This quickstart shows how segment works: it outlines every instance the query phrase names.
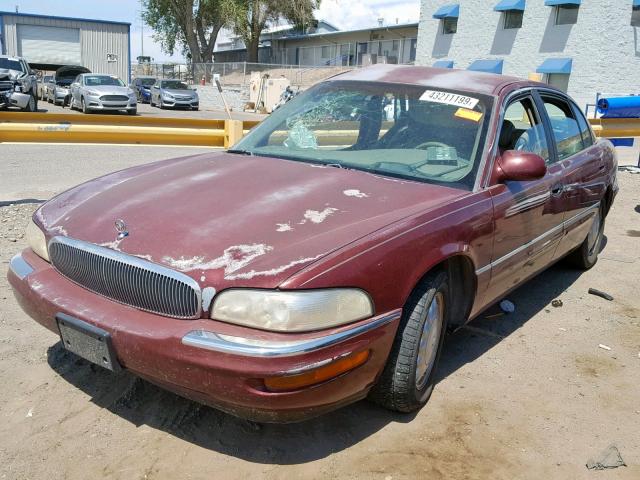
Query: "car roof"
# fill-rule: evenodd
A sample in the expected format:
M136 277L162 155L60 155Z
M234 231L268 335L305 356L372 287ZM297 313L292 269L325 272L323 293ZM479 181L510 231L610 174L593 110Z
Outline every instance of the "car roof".
M329 81L341 80L392 83L425 86L436 88L460 90L482 94L495 95L506 86L515 85L519 87L530 86L547 86L547 85L520 78L489 73L465 70L406 65L379 64L368 67L357 69L331 77Z

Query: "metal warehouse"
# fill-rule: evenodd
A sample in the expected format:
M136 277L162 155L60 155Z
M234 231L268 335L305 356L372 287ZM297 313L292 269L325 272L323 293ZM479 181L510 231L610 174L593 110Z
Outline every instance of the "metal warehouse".
M130 79L130 23L97 20L6 12L0 12L0 35L1 53L5 55L25 57L33 69L52 71L63 65L83 65L95 73L103 73L116 75L126 82Z

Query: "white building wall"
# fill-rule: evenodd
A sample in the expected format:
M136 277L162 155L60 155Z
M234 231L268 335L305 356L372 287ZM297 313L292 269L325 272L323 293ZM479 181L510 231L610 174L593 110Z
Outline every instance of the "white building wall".
M124 81L128 81L130 65L129 50L129 25L64 19L62 18L30 16L3 14L2 19L4 30L5 51L9 55L18 56L17 30L19 24L36 25L80 29L80 42L82 65L96 73L104 73L116 75ZM117 60L113 62L107 60L107 53L115 54Z
M573 66L568 85L568 92L582 108L588 103L593 103L597 92L620 94L640 94L640 41L638 28L631 26L632 0L583 0L579 10L577 25L555 25L555 8L544 6L544 0L527 0L522 29L503 30L503 13L492 10L500 0L422 0L421 9L416 64L431 65L438 59L454 60L454 68L466 69L475 59L504 59L503 74L528 78L545 59L552 57L573 58ZM443 36L439 20L431 18L438 8L451 3L460 3L460 13L456 34Z

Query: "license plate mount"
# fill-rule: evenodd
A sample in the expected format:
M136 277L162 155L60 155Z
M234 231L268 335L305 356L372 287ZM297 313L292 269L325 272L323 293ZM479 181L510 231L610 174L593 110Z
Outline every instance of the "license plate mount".
M121 370L121 366L118 361L113 347L111 335L107 331L83 321L59 312L56 316L56 320L63 347L90 362L115 372Z

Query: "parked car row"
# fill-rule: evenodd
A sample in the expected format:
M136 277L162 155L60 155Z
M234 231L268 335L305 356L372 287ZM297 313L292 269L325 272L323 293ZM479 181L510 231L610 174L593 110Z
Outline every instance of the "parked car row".
M124 111L131 115L137 114L137 103L149 103L160 108L186 108L192 110L199 110L199 97L195 89L177 79L158 79L151 77L138 77L128 86L115 75L98 73L93 73L85 66L69 65L58 68L53 75L45 75L39 80L25 58L0 55L0 108L17 107L25 111L36 112L39 100L80 110L84 113L96 111Z
M149 103L162 109L167 108L187 108L193 110L199 110L199 98L197 92L185 83L175 79L166 79L158 80L152 77L136 77L128 87L121 79L114 75L93 73L87 68L80 66L65 66L58 69L53 76L44 76L38 85L37 98L47 102L80 110L84 113L113 110L126 112L131 115L137 114L137 103Z

